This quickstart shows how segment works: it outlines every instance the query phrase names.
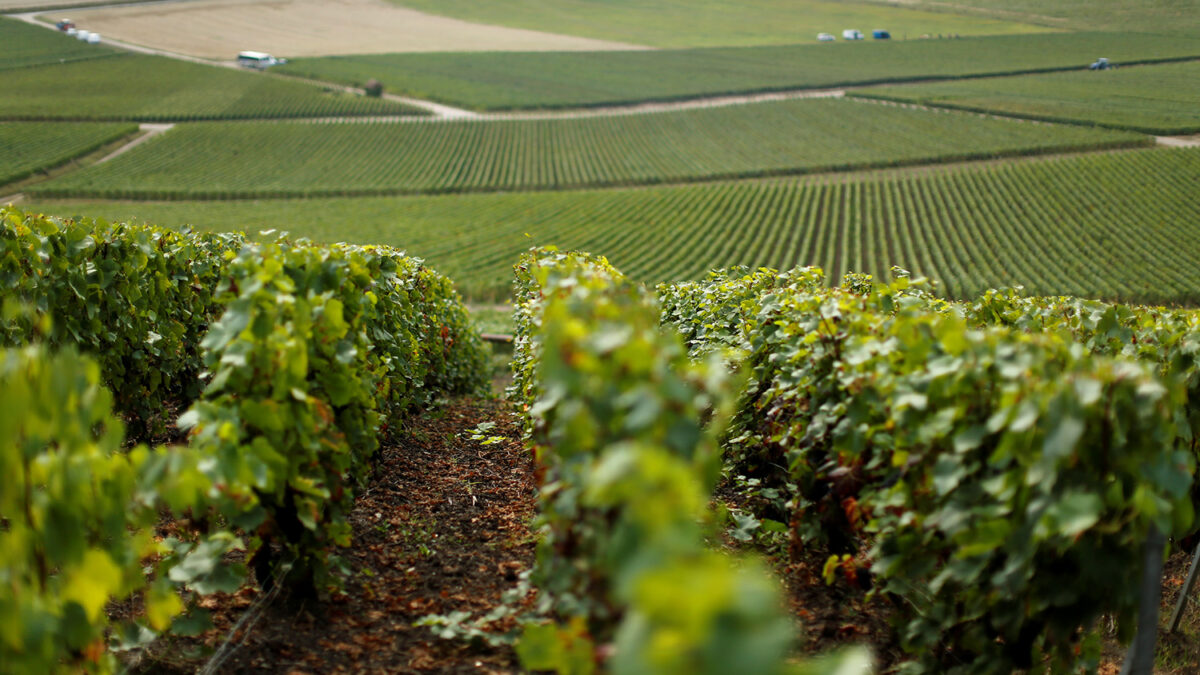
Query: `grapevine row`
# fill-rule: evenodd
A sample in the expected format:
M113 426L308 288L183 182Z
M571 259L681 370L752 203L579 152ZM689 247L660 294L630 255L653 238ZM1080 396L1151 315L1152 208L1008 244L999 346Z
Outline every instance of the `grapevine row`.
M279 238L252 245L238 237L205 237L146 227L56 221L3 208L0 212L0 274L3 279L0 368L6 412L0 423L2 467L21 489L5 491L3 545L8 554L0 570L0 613L6 626L27 627L0 638L0 656L11 670L30 673L84 665L105 670L114 664L105 652L106 602L144 593L146 613L111 633L117 642L144 630L164 631L188 604L188 623L202 618L197 595L236 589L245 580L246 566L227 562L226 554L241 549L264 586L281 577L310 594L333 582L337 547L350 543L345 514L389 419L426 407L440 394L475 391L485 383L485 353L451 284L419 261L384 247L321 246ZM188 447L123 450L122 424L111 415L111 397L100 383L110 384L131 419L161 423L166 406L189 407L178 423L188 431ZM159 513L166 510L196 525L159 542L150 538ZM157 558L150 587L142 570ZM76 567L89 567L89 577L73 577Z
M526 668L592 673L597 663L611 673L700 673L867 672L870 662L861 651L842 655L841 661L808 670L783 664L795 633L781 613L776 590L763 564L750 558L736 563L706 547L704 529L713 516L707 507L721 467L715 437L729 413L733 382L717 358L691 362L680 336L660 331L654 294L626 279L602 259L544 248L527 254L517 266L517 330L513 390L543 476L539 501L542 530L533 580L542 593L541 608L557 621L527 624L517 648Z
M831 573L886 593L895 600L897 637L913 658L913 672L1010 672L1039 665L1062 673L1096 665L1099 655L1092 627L1101 614L1115 615L1128 638L1139 598L1125 580L1135 578L1142 563L1141 545L1151 528L1181 536L1193 531L1195 450L1185 418L1193 418L1195 366L1196 315L1182 312L1149 328L1157 314L1063 298L1046 304L991 292L975 305L955 305L936 299L904 275L885 287L862 275L848 275L841 287L827 289L821 271L807 267L780 274L772 270L719 272L703 282L659 286L664 323L681 328L694 355L740 349L751 375L726 441L726 463L775 493L772 509L789 513L795 550L817 546L829 551ZM1163 345L1137 354L1128 347L1143 341ZM1116 320L1141 329L1115 334Z
M808 173L1143 145L1150 140L1134 134L1025 123L875 105L854 101L812 99L639 115L555 120L468 121L419 124L376 122L364 124L199 124L182 126L113 160L38 186L30 192L41 197L93 197L111 199L222 199L264 197L303 197L572 188L602 185L631 185Z
M0 123L0 186L21 180L37 172L57 166L136 132L137 126L130 124L106 123L55 124L51 123Z

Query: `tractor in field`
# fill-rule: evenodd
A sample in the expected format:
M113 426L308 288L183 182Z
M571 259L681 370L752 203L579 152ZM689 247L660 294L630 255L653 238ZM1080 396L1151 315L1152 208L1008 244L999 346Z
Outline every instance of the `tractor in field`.
M1106 70L1115 69L1115 65L1110 63L1107 58L1101 57L1089 65L1089 70Z
M55 25L57 29L63 32L66 32L75 27L75 23L71 20L65 18L58 21Z

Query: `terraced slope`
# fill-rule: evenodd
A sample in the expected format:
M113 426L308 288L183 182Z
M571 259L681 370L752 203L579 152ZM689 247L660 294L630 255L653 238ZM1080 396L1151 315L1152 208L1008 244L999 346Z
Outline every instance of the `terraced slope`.
M855 101L809 99L652 114L580 119L480 122L325 124L205 123L180 126L118 158L30 189L41 197L82 197L164 199L322 196L542 189L662 183L792 174L1144 144L1150 139L1135 134L987 118L972 114L935 112Z
M551 244L603 254L636 278L651 281L697 278L710 268L738 264L784 268L799 264L820 264L836 279L849 270L883 274L894 264L937 279L949 295L965 298L984 288L1019 284L1036 293L1061 293L1156 303L1173 302L1200 304L1200 202L1194 195L1200 180L1200 149L1155 149L922 171L905 170L869 178L851 176L626 190L293 201L145 203L42 205L53 213L95 215L113 219L141 218L164 224L192 224L213 230L278 228L325 241L341 240L402 246L452 275L466 293L478 299L507 295L513 262L530 245Z

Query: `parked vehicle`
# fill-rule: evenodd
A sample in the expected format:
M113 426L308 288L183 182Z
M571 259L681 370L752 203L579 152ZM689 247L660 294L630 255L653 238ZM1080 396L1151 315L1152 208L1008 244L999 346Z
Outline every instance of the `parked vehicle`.
M835 41L835 37L831 34L827 33L818 33L817 40L821 42L828 42Z
M873 39L878 40L883 40L890 39L891 37L889 32L885 30L877 30L872 31Z
M848 40L860 40L864 39L863 33L861 31L854 29L847 29L842 31L843 39Z
M245 67L259 69L265 69L277 65L281 65L287 63L287 59L278 59L264 52L250 51L243 51L238 54L237 62L240 66Z

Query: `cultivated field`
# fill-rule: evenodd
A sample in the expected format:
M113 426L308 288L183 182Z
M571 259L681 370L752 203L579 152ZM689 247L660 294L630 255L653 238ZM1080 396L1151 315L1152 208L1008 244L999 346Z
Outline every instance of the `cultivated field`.
M938 11L953 10L975 15L1027 22L1069 30L1087 29L1200 35L1200 0L1055 0L1051 3L1040 0L955 0L951 3L940 0L901 0L906 5Z
M146 55L122 54L107 58L0 71L0 119L93 120L178 120L424 114L414 108L391 101L361 96L294 81Z
M0 71L45 64L53 64L111 56L120 52L104 45L93 45L63 34L36 27L13 19L0 17Z
M1083 69L1099 55L1123 63L1200 57L1200 39L1183 37L1167 38L1125 33L1075 33L1067 34L1016 35L954 39L625 52L362 55L298 60L281 68L282 72L357 85L376 77L388 90L478 109L508 109L586 106L745 92L830 87L906 80L939 79L1038 71Z
M250 0L200 0L173 4L78 11L72 17L79 25L123 41L187 55L231 61L240 50L254 49L285 57L356 53L457 51L546 51L638 49L637 45L478 24L424 13L391 5L381 0L279 0L267 3Z
M1200 133L1200 63L1192 62L1122 69L1100 72L1076 72L877 88L854 92L855 96L867 96L932 105L991 112L1035 119L1099 125L1162 135Z
M1148 138L1134 134L988 118L971 114L939 112L836 99L808 99L653 114L578 119L483 122L332 124L210 123L180 126L116 159L31 188L40 196L164 199L349 195L511 189L558 189L584 186L656 183L804 173L1146 144Z
M561 0L550 4L540 0L392 0L394 4L471 21L664 47L737 46L815 42L818 32L835 34L840 40L842 29L859 29L869 36L872 29L887 29L897 39L943 34L979 35L1042 32L1047 28L1017 21L963 16L941 11L924 11L902 6L828 0L750 0L734 3L717 0L657 0L602 2L583 0Z
M1200 180L1200 150L1153 149L926 171L904 171L872 178L836 177L626 190L295 201L145 203L40 203L33 207L64 216L91 215L114 219L136 218L167 225L191 224L211 230L279 228L322 241L384 243L405 249L452 275L464 291L476 298L501 298L508 293L512 262L528 246L545 244L602 252L628 273L646 282L698 278L709 268L737 264L783 268L806 264L821 265L834 281L849 270L885 276L892 264L938 279L947 295L963 298L988 287L1022 285L1031 293L1080 295L1152 302L1200 303L1200 202L1194 196Z
M68 124L56 123L11 123L0 122L0 186L26 177L37 171L55 166L135 132L138 128L133 124L96 123Z

